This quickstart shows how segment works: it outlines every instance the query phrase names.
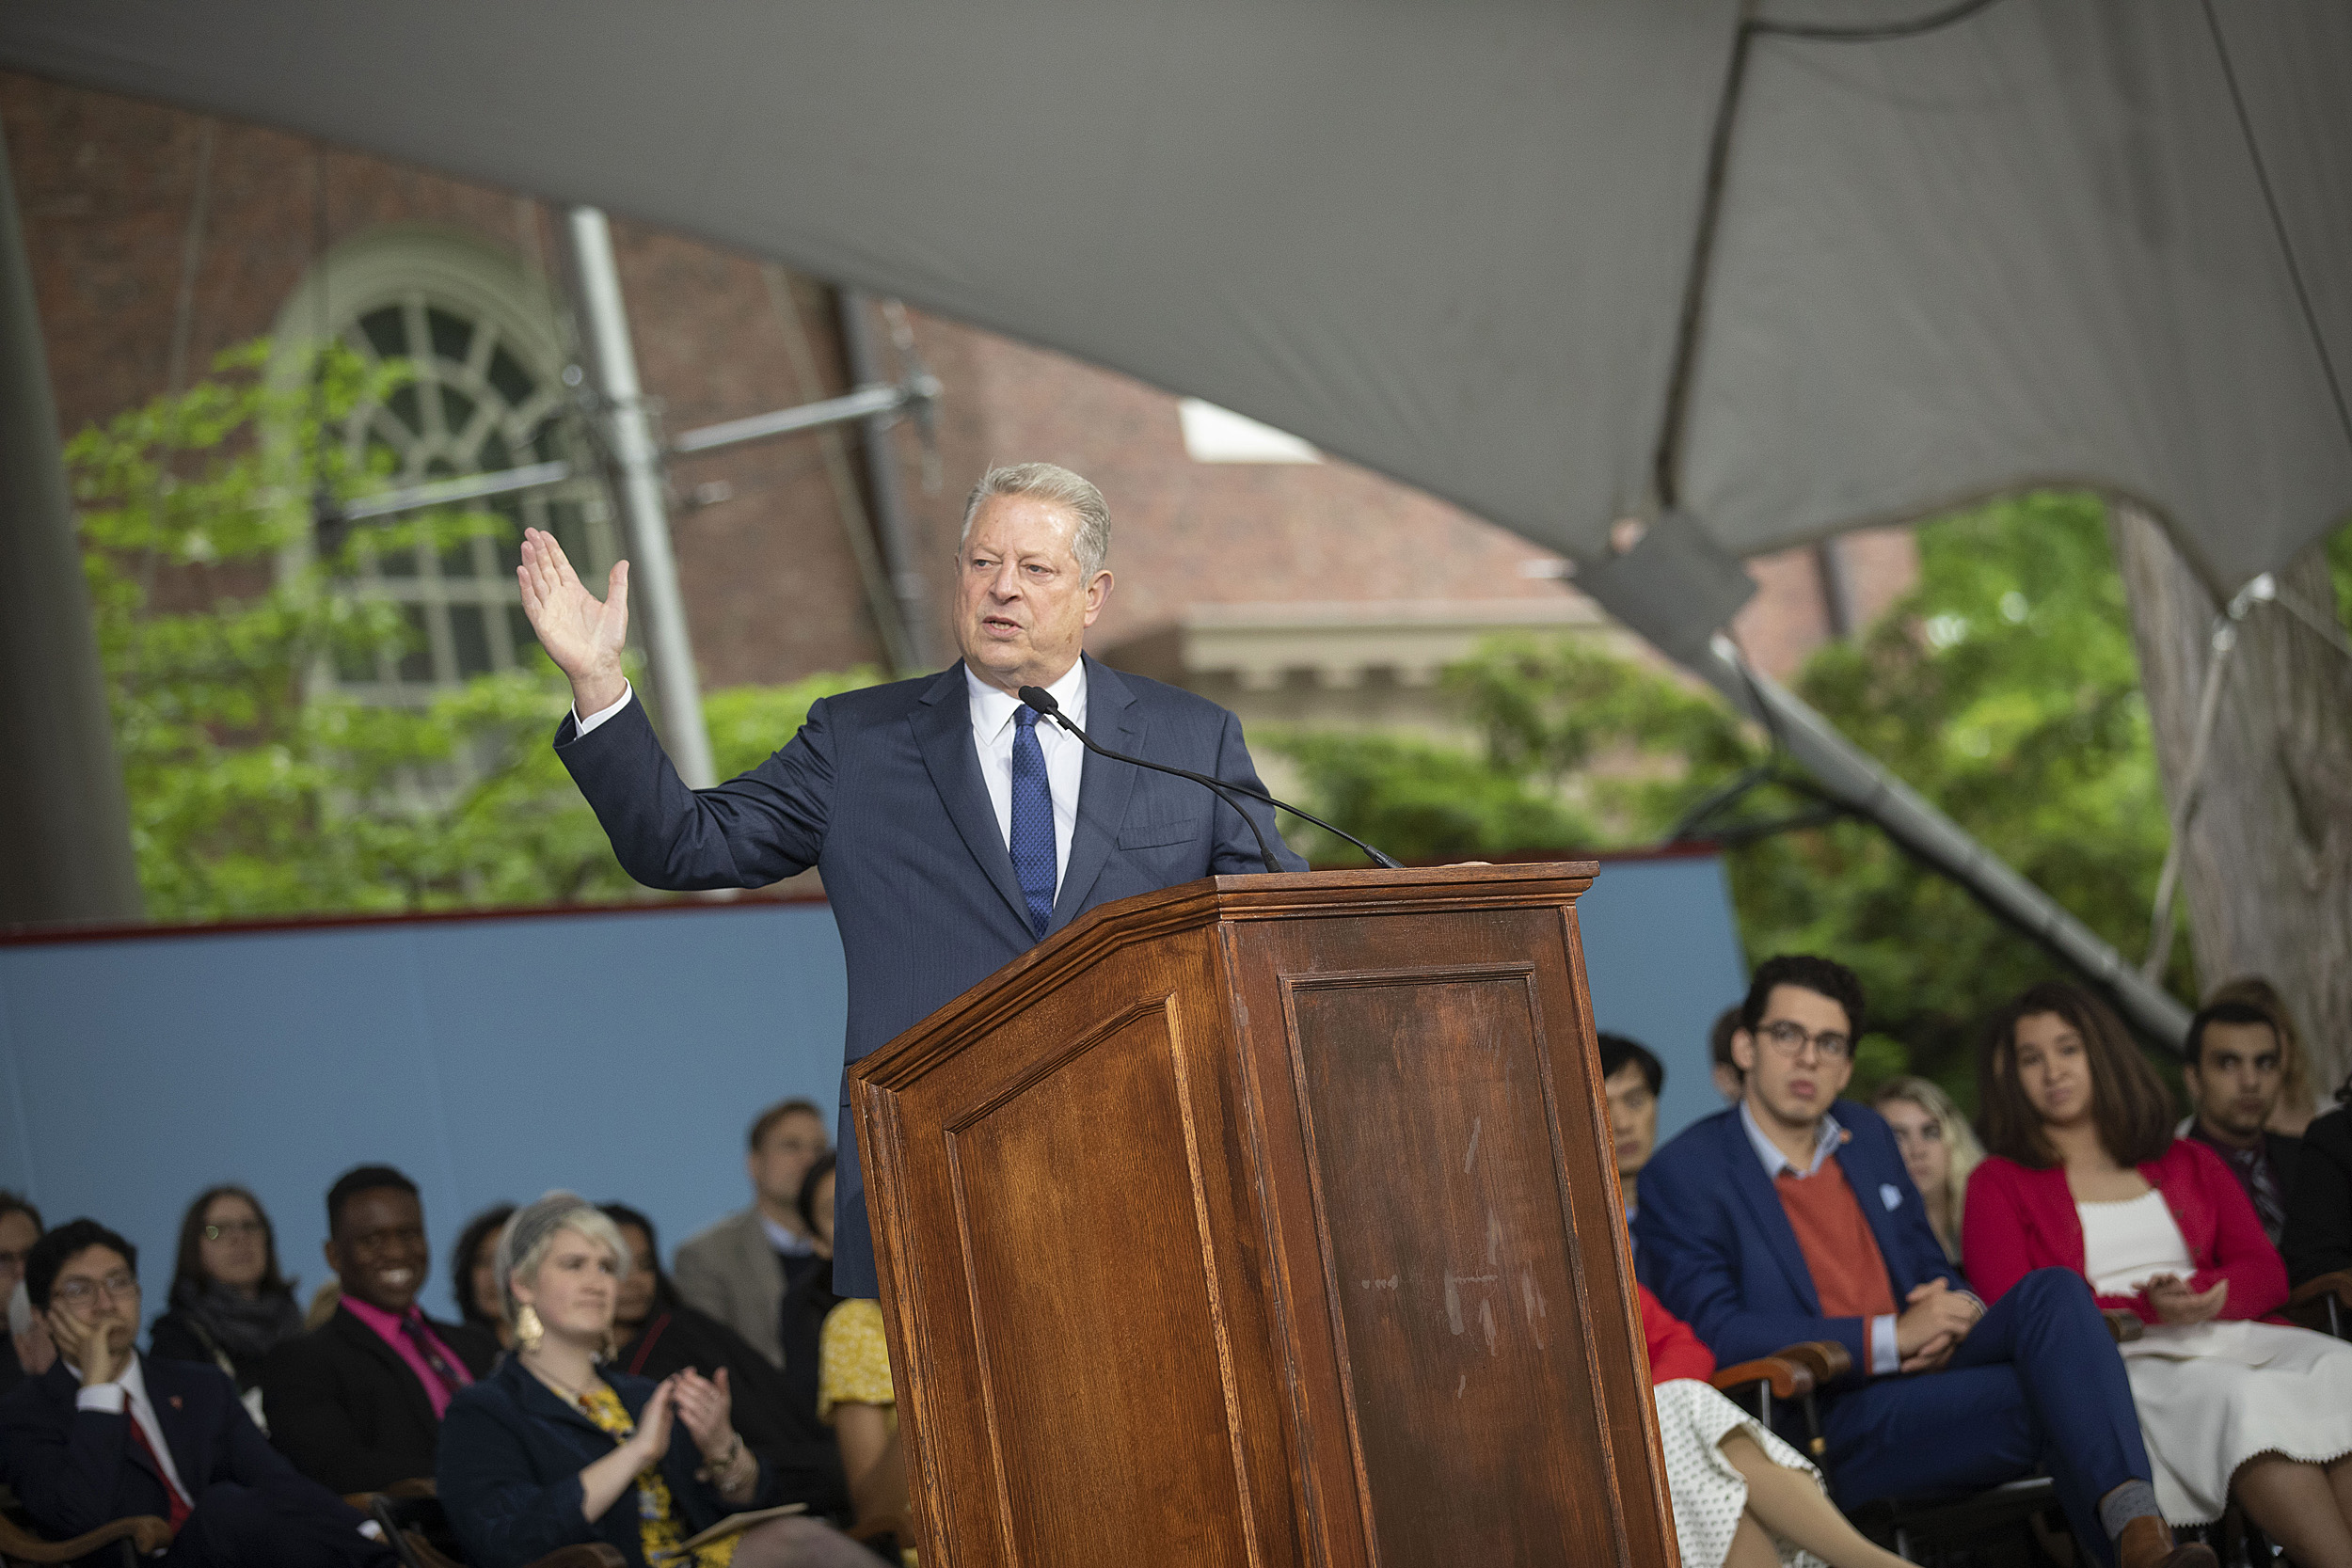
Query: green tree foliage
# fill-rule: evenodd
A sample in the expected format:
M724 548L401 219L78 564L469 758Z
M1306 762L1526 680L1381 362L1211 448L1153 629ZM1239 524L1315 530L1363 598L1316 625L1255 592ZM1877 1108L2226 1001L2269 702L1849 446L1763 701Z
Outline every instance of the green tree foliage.
M1919 582L1858 641L1820 649L1793 684L1807 703L2128 956L2140 952L2168 831L2122 596L2094 498L2036 493L1923 526ZM1770 738L1711 695L1583 640L1492 641L1445 675L1449 689L1485 731L1478 752L1390 739L1284 735L1274 743L1301 765L1315 808L1408 859L1654 845L1704 795L1771 756ZM1934 1076L1972 1103L1973 1027L1989 1008L2057 966L1954 884L1918 867L1869 825L1845 819L1742 842L1726 855L1743 942L1753 959L1786 951L1824 952L1854 966L1867 984L1880 1037L1864 1042L1858 1084L1908 1069ZM1733 808L1725 833L1807 809L1804 796L1767 784ZM1310 837L1315 858L1352 859ZM2185 952L2169 978L2186 995Z
M354 531L323 558L307 558L313 486L345 499L384 482L346 461L340 428L355 410L384 398L406 374L398 363L372 369L340 349L321 356L312 387L287 393L267 384L268 343L256 342L221 356L213 378L81 433L67 449L140 874L151 916L173 921L342 911L397 911L640 896L548 743L568 687L534 646L529 669L480 676L417 707L364 704L337 693L320 675L339 664L370 667L378 649L405 650L413 634L395 607L354 589L360 552L379 545L443 544L512 526L491 513L442 514ZM723 768L750 767L793 730L815 698L873 678L861 671L784 686L711 692L707 709Z

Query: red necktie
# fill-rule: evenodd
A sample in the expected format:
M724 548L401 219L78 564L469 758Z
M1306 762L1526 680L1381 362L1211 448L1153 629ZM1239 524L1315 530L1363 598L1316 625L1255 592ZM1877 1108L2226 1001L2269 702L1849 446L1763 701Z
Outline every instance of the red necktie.
M172 1480L170 1471L165 1466L143 1425L137 1418L135 1412L127 1400L125 1414L129 1421L131 1433L139 1447L146 1454L167 1489L168 1499L168 1523L175 1535L193 1513L191 1504Z

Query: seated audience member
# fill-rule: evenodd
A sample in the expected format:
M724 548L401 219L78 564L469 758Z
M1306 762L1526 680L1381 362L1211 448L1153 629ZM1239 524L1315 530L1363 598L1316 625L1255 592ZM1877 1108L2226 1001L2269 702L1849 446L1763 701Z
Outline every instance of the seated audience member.
M1741 1007L1736 1004L1719 1015L1709 1031L1709 1043L1712 1084L1726 1104L1737 1105L1744 1094L1744 1075L1731 1054L1731 1039L1740 1027Z
M2106 1004L2074 985L2049 982L2030 989L1998 1013L1979 1060L1989 1157L1974 1175L1967 1212L1967 1253L1978 1288L1994 1303L2031 1270L2068 1269L2089 1281L2103 1306L2130 1308L2152 1327L2122 1351L2163 1513L2176 1526L2217 1521L2233 1490L2253 1522L2303 1568L2352 1567L2352 1345L2297 1327L2252 1321L2275 1312L2287 1297L2286 1273L2233 1174L2200 1143L2172 1136L2169 1099L2161 1081Z
M244 1188L224 1184L200 1195L186 1212L181 1229L169 1307L150 1328L150 1353L155 1359L210 1363L230 1375L258 1424L268 1430L258 1386L264 1358L279 1345L304 1332L292 1281L281 1276L271 1227L258 1201Z
M818 1265L796 1279L780 1307L779 1339L785 1350L784 1374L794 1409L815 1411L818 1402L818 1357L821 1328L833 1307L842 1299L833 1291L832 1252L835 1156L828 1151L808 1168L796 1203L818 1254Z
M1874 1545L1859 1533L1829 1499L1820 1473L1797 1451L1710 1386L1715 1359L1689 1327L1670 1315L1646 1288L1637 1287L1676 1528L1683 1568L1758 1568L1776 1562L1787 1568L1816 1558L1835 1568L1895 1568L1905 1560Z
M858 1525L905 1518L909 1509L908 1481L898 1433L895 1395L881 1306L875 1299L842 1299L828 1313L822 1324L818 1415L834 1426Z
M1603 1032L1597 1036L1600 1067L1613 1133L1614 1161L1629 1220L1637 1209L1636 1177L1651 1156L1656 1143L1659 1095L1662 1088L1663 1068L1655 1055L1640 1043L1625 1036Z
M623 1204L605 1204L601 1212L613 1222L631 1263L618 1289L612 1364L627 1373L659 1382L690 1369L716 1382L723 1370L732 1397L736 1429L773 1473L779 1500L806 1502L812 1513L838 1516L849 1507L837 1446L810 1405L796 1404L784 1373L726 1325L683 1303L660 1267L655 1228L649 1217Z
M619 1285L629 1271L629 1257L611 1220L573 1194L556 1192L518 1210L501 1234L497 1265L517 1346L488 1377L456 1396L446 1421L437 1474L438 1497L473 1568L517 1568L564 1547L606 1543L636 1568L657 1561L706 1568L859 1563L863 1548L818 1521L800 1516L771 1520L686 1556L675 1555L682 1542L730 1515L776 1504L773 1473L734 1429L728 1374L707 1380L690 1368L658 1383L596 1363L613 1332Z
M2352 1269L2352 1076L2337 1091L2338 1107L2311 1121L2304 1137L2302 1153L2289 1188L2282 1251L2293 1287L2325 1275Z
M1930 1223L1949 1261L1961 1264L1962 1219L1968 1177L1985 1154L1972 1129L1948 1096L1935 1083L1905 1074L1883 1084L1873 1100L1873 1107L1885 1120L1896 1140L1906 1169L1921 1196Z
M2252 1204L2266 1238L2277 1247L2283 1232L2285 1191L2300 1145L2299 1138L2265 1131L2265 1123L2279 1104L2283 1079L2283 1047L2270 1016L2248 1003L2225 1001L2207 1005L2193 1016L2184 1043L2183 1078L2194 1114L2187 1136L2213 1151L2232 1170Z
M25 1256L43 1232L39 1212L20 1195L0 1188L0 1301L10 1301L21 1281ZM39 1376L55 1356L36 1321L21 1331L12 1326L8 1340L0 1343L0 1396L28 1376Z
M493 1341L470 1329L426 1318L416 1303L431 1264L421 1202L415 1183L389 1166L367 1165L342 1175L328 1193L326 1258L342 1283L340 1305L322 1325L285 1343L267 1360L262 1380L273 1441L305 1473L338 1494L373 1492L434 1473L440 1420L454 1394L486 1372L497 1353Z
M816 1265L819 1258L796 1201L810 1166L830 1148L825 1121L815 1103L792 1099L767 1109L750 1126L746 1168L755 1197L752 1206L696 1233L679 1245L675 1258L675 1283L683 1301L733 1328L778 1367L786 1366L786 1352L779 1339L780 1307L790 1285Z
M2206 1547L2175 1546L2158 1507L2123 1366L2085 1282L2063 1268L2032 1273L1988 1311L1950 1268L1884 1121L1872 1110L1836 1098L1851 1075L1851 1047L1865 1022L1861 985L1849 969L1818 957L1777 957L1757 969L1732 1045L1746 1082L1740 1105L1696 1123L1661 1149L1643 1173L1637 1231L1658 1297L1727 1363L1760 1357L1797 1341L1836 1339L1850 1352L1854 1370L1821 1397L1825 1466L1840 1503L1851 1507L1883 1497L1991 1488L2047 1466L2076 1535L2090 1550L2126 1568L2214 1566Z
M2281 1090L2265 1126L2268 1131L2296 1137L2302 1137L2311 1120L2333 1108L2332 1098L2315 1085L2310 1058L2293 1016L2282 996L2267 979L2252 975L2234 978L2215 989L2206 999L2207 1006L2232 1002L2249 1005L2262 1012L2275 1029L2281 1052Z
M56 1537L76 1536L120 1518L149 1514L167 1520L175 1534L160 1560L170 1568L265 1564L294 1568L390 1563L395 1556L365 1516L293 1469L251 1422L228 1377L212 1366L142 1358L135 1348L140 1307L135 1253L126 1240L85 1218L61 1226L32 1247L25 1270L29 1298L43 1312L59 1357L47 1372L0 1400L0 1472L40 1529Z
M492 1338L502 1351L513 1348L512 1326L504 1320L501 1294L496 1278L495 1251L501 1230L516 1210L515 1203L501 1202L469 1219L452 1253L452 1294L464 1324Z

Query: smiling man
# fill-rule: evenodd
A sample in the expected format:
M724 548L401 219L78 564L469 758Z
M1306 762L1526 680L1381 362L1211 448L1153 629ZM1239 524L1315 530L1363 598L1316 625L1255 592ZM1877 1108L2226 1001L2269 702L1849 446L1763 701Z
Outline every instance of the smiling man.
M989 470L970 493L955 563L954 628L962 657L946 672L820 700L789 743L755 768L710 790L690 791L678 778L621 671L627 626L627 562L614 565L604 601L585 590L552 536L528 530L518 574L524 607L544 649L571 680L575 706L557 730L556 750L605 827L621 864L642 883L671 890L764 886L814 865L821 870L850 974L846 1060L853 1063L1095 906L1207 876L1261 870L1251 829L1237 811L1198 784L1095 757L1020 703L1017 692L1029 684L1051 690L1062 711L1111 749L1260 788L1237 719L1202 697L1101 666L1083 648L1112 591L1109 511L1096 486L1072 471L1039 462ZM839 1121L834 1289L852 1297L878 1293L845 1080ZM1270 809L1252 808L1270 842L1280 845Z
M2046 1467L2076 1536L2096 1560L2127 1568L2213 1568L2215 1556L2202 1545L2176 1546L2158 1509L2126 1372L2086 1282L2070 1269L2034 1270L1988 1311L1948 1264L1884 1119L1842 1098L1866 1015L1861 984L1851 971L1824 958L1783 955L1758 966L1731 1041L1743 1096L1732 1108L1696 1123L1658 1151L1641 1176L1634 1230L1652 1291L1725 1365L1768 1355L1790 1344L1832 1339L1848 1349L1852 1370L1822 1393L1822 1464L1838 1502L1847 1509L1880 1498L1986 1490Z
M328 1192L326 1259L341 1284L341 1304L323 1325L278 1347L264 1366L262 1384L274 1444L306 1474L337 1494L380 1491L399 1481L433 1476L441 1418L455 1392L487 1372L499 1348L475 1329L426 1318L416 1304L431 1262L419 1191L408 1178L388 1165L363 1165L342 1175Z

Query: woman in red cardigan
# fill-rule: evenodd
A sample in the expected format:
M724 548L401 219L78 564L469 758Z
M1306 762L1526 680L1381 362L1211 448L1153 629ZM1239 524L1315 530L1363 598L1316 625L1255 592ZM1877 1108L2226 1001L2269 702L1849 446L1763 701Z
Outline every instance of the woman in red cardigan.
M1689 1327L1671 1315L1646 1289L1637 1285L1676 1527L1684 1568L1812 1568L1825 1561L1832 1568L1904 1568L1904 1560L1878 1548L1854 1529L1828 1498L1820 1472L1791 1448L1710 1386L1715 1357Z
M2218 1519L2233 1487L2253 1521L2303 1568L2352 1568L2352 1345L2271 1319L2288 1295L2285 1269L2233 1174L2206 1148L2172 1136L2173 1112L2165 1087L2112 1012L2087 990L2051 982L2032 988L1997 1014L1979 1060L1982 1133L1990 1154L1968 1183L1963 1244L1972 1283L1989 1303L2036 1267L2070 1266L2090 1280L2102 1307L2132 1309L2151 1327L2123 1352L2163 1513L2176 1526Z

